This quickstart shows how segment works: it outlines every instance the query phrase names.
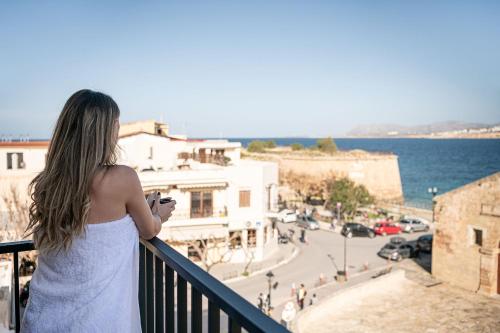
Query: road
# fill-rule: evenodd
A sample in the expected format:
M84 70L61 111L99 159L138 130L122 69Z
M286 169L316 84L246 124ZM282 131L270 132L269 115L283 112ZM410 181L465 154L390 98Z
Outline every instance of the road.
M344 245L344 237L336 233L322 230L307 231L307 238L310 244L304 244L296 241L301 251L297 257L289 263L273 270L274 277L273 281L278 282L278 287L272 291L272 305L274 306L284 302L290 297L292 282L298 287L301 283L305 284L306 289L311 289L318 283L320 274L324 274L328 282L332 281L338 269L343 271ZM362 270L364 263L368 263L369 269L387 266L387 260L378 257L377 253L381 247L390 241L391 236L378 236L372 239L365 237L347 239L347 267L348 275L352 275ZM267 278L264 273L247 279L227 284L231 288L255 305L259 293L267 294L268 290ZM400 235L409 241L413 241L425 233L404 234ZM283 231L293 227L296 231L295 236L299 235L300 229L290 224L285 225L280 223L278 227ZM328 257L329 253L333 260Z

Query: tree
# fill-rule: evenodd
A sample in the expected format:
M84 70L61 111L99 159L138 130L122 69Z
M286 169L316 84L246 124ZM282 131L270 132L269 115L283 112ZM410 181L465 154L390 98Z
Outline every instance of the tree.
M347 178L341 178L341 179L329 181L328 186L329 198L327 205L330 209L334 210L339 201L341 204L340 213L346 216L352 216L356 211L359 206L373 203L374 199L363 185L357 185L351 180Z
M292 144L291 145L291 149L294 151L303 150L304 148L304 146L302 144L298 143L294 143Z
M6 216L0 216L0 242L10 241L14 241L22 239L29 221L29 216L28 212L29 210L27 202L23 201L20 196L17 189L14 185L11 185L9 192L2 195L2 199L6 208Z
M233 253L230 244L238 235L234 234L233 236L224 238L216 237L213 235L209 235L205 238L199 237L199 239L185 241L187 245L192 247L203 266L208 273L215 265L228 262L230 261Z
M334 141L331 137L326 137L328 138L318 139L316 145L317 149L323 152L331 154L335 153L337 151L337 147Z

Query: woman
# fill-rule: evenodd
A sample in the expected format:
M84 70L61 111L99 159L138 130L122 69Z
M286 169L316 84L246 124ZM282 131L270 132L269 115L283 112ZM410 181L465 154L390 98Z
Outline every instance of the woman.
M141 332L138 299L139 236L149 240L160 232L162 223L168 219L175 206L175 201L160 205L158 193L149 197L146 203L138 176L130 167L116 165L116 150L119 128L119 108L112 98L104 94L88 90L81 90L72 95L66 103L58 119L47 154L45 169L31 182L32 202L29 213L30 220L27 230L33 236L35 247L39 250L38 265L31 282L29 299L21 327L22 332Z

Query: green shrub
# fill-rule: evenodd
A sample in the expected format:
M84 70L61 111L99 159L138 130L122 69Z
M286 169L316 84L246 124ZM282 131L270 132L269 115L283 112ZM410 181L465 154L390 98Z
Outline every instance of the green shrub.
M333 154L331 153L335 153L337 151L337 147L334 141L331 137L326 137L328 138L318 139L316 145L317 149L323 152Z
M371 204L374 202L374 198L363 185L357 185L351 180L347 178L342 178L337 180L329 181L327 186L329 194L328 205L331 209L336 209L337 202L342 203L340 211L343 215L347 217L353 216L359 206L363 206Z
M303 150L304 148L304 146L302 144L298 143L294 143L292 144L291 145L291 149L294 151Z

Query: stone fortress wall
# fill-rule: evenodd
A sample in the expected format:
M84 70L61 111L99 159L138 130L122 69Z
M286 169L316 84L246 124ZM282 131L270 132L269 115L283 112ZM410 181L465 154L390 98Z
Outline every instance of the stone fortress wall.
M321 154L311 154L307 152L271 152L260 154L248 154L248 157L253 158L270 160L278 162L281 175L290 172L308 177L311 182L317 182L321 179L333 177L346 177L358 184L364 185L368 190L380 202L403 203L403 194L398 162L398 158L396 155L387 153L370 153L358 150L346 152L339 152L333 155Z

